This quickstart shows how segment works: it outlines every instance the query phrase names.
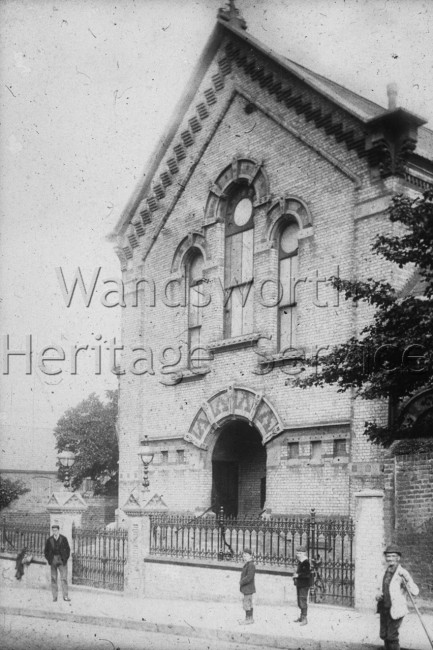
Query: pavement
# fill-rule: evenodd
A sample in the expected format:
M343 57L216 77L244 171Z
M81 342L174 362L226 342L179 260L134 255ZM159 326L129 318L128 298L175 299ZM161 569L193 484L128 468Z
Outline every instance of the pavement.
M171 600L128 597L123 594L82 587L70 587L71 603L65 602L61 597L54 603L49 589L34 589L21 585L17 587L2 585L0 589L0 613L14 615L67 621L110 628L131 629L197 638L211 639L265 648L278 648L290 650L374 650L384 647L378 636L379 621L377 614L360 612L351 609L317 604L309 604L308 625L301 627L293 621L299 615L295 606L254 605L254 625L242 626L237 622L244 618L241 602L209 602L175 599ZM400 635L402 650L431 650L431 646L416 613L412 610L404 619ZM433 638L433 611L422 615L429 632Z

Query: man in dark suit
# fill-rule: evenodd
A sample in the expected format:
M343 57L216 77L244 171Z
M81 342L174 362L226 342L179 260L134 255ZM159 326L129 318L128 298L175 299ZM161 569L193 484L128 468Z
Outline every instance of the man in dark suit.
M63 601L71 602L68 596L67 567L67 562L70 556L70 548L67 538L59 533L59 525L52 525L52 535L46 541L44 553L46 559L51 568L51 585L53 600L56 603L58 596L58 572L60 573Z

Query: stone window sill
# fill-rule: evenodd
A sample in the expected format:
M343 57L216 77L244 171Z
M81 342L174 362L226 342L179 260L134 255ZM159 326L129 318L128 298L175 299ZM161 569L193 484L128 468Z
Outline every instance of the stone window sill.
M200 379L210 372L210 368L207 366L198 367L193 369L189 368L184 368L177 370L175 374L177 378L177 383L173 384L176 385L183 381L191 381Z
M210 343L207 347L208 350L215 353L223 351L255 346L257 342L262 335L258 333L251 333L253 334L244 335L221 340Z
M294 350L290 352L269 354L263 352L263 359L259 360L259 365L263 367L271 363L275 365L284 365L296 361L302 361L303 357L301 356L300 351Z
M350 463L349 462L349 456L341 456L337 457L334 457L333 460L333 464L341 464L341 465Z
M281 460L285 463L290 466L298 465L319 466L323 466L328 463L335 465L347 465L349 462L349 457L325 458L319 461L314 461L310 459L305 457L301 457L296 459L290 459L282 457Z

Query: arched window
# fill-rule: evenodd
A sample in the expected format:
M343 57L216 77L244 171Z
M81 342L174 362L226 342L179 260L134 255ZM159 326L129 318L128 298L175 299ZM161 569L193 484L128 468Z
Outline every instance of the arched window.
M236 182L233 186L226 204L225 217L225 248L224 307L224 337L229 338L253 332L253 271L254 227L253 214L254 188L246 183Z
M202 332L203 310L204 303L203 294L203 266L204 262L202 254L197 250L193 250L189 256L186 266L186 274L188 285L188 341L189 357L194 359L194 363L197 362L200 356L200 350L197 350L202 344ZM194 354L194 350L198 351Z
M278 253L279 261L279 279L281 295L281 299L278 306L278 347L280 352L296 346L296 320L297 316L296 305L296 281L298 274L298 246L299 224L294 220L285 222L280 232Z

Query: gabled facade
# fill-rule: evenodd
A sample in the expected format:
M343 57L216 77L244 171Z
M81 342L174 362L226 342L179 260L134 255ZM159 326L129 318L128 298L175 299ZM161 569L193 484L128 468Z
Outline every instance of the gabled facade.
M302 369L302 354L317 353L360 332L371 315L368 309L345 302L325 280L333 275L350 278L384 277L403 289L410 282L409 271L396 269L371 253L370 246L377 232L390 228L386 211L393 193L404 191L415 195L433 184L433 134L419 117L395 106L394 88L389 89L390 107L386 110L289 60L274 54L246 32L244 23L232 7L220 13L215 28L170 123L150 161L143 184L138 187L116 227L114 236L127 290L123 312L119 418L120 458L120 504L125 503L143 475L137 448L147 435L154 458L149 467L150 494L159 496L170 510L201 512L223 506L228 514L257 514L266 508L274 514L304 513L314 506L318 514L350 514L353 494L361 487L381 482L380 456L362 435L365 419L388 417L386 404L355 401L350 393L338 394L334 388L300 390L292 382Z

